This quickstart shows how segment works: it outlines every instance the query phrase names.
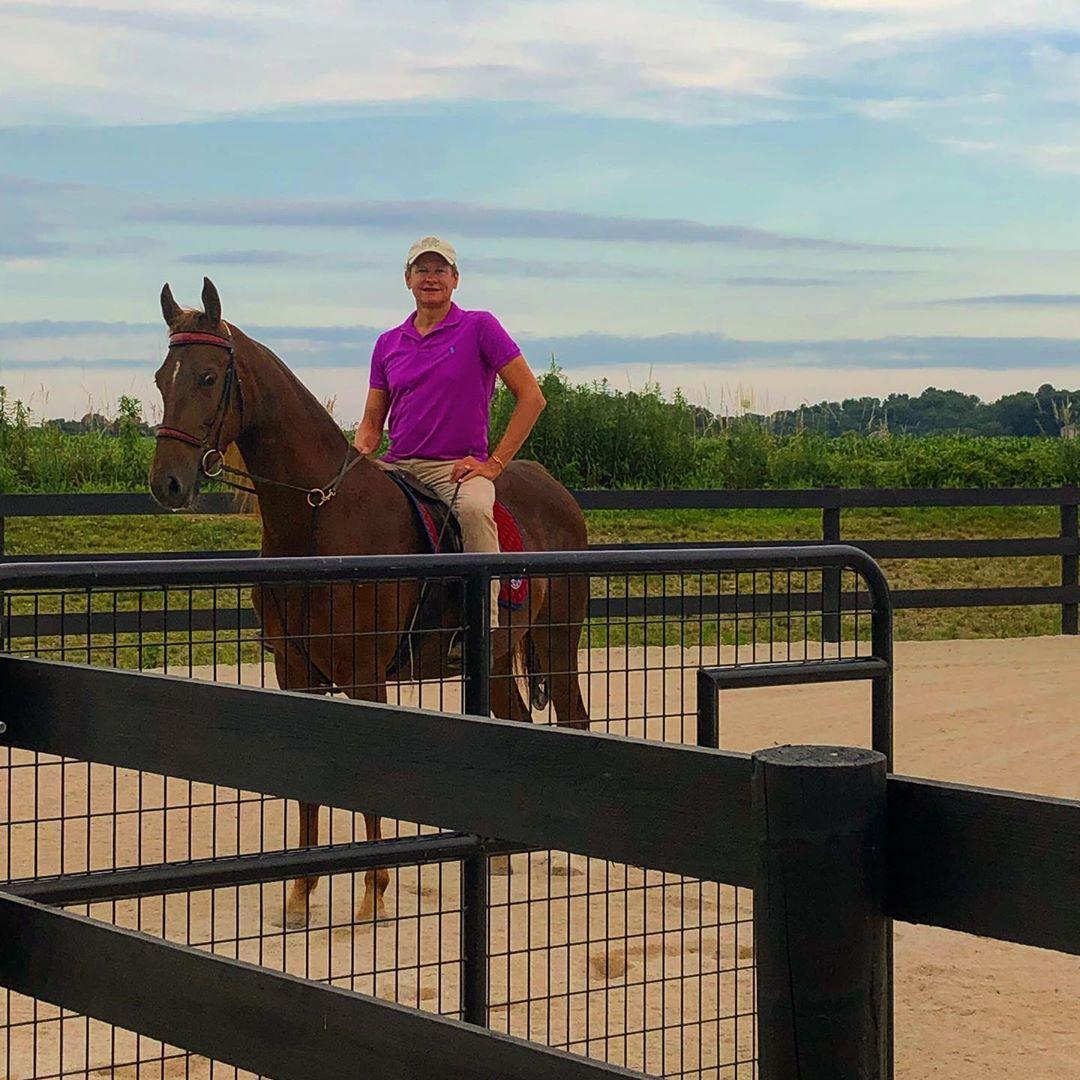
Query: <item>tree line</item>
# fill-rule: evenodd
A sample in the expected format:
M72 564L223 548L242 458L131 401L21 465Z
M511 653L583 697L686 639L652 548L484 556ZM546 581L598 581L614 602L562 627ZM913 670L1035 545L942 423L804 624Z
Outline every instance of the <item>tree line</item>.
M833 436L847 433L928 435L947 434L1001 436L1042 436L1059 437L1080 419L1080 390L1069 391L1044 384L1034 392L1024 391L1004 396L993 402L984 402L976 395L930 387L918 395L892 394L884 398L868 397L852 398L837 402L823 402L758 417L780 436L807 430Z

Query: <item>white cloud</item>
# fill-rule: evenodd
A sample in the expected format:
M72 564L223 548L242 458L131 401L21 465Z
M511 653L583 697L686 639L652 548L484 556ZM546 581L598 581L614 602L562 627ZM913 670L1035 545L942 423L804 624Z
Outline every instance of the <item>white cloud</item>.
M1063 4L1058 0L946 0L801 0L806 8L860 16L865 20L850 33L851 40L868 42L932 37L962 33L986 34L1015 31L1063 30L1080 26L1080 12L1073 5Z
M1080 8L1042 0L806 0L801 6L686 0L676 7L654 0L628 5L605 0L481 0L448 6L441 0L415 0L406 11L369 0L298 5L283 2L213 4L198 0L113 0L107 7L85 0L22 0L0 8L0 94L8 124L61 118L126 123L174 121L299 106L445 100L524 100L574 110L617 115L718 122L790 115L795 106L791 87L802 78L838 78L871 55L891 55L913 41L1012 31L1080 29ZM875 115L885 120L907 115L911 97L883 94ZM1039 62L1050 68L1064 62L1049 49Z
M1011 140L985 141L966 139L944 139L941 144L960 153L989 157L1007 163L1021 166L1042 172L1080 175L1080 140L1055 142L1031 142L1019 136Z
M872 119L887 121L908 120L942 110L987 108L1001 105L1005 99L1002 93L988 92L979 94L936 97L916 97L912 96L869 98L856 102L853 107L855 111Z
M1034 75L1041 85L1048 100L1071 103L1080 103L1080 53L1068 53L1058 48L1041 43L1030 50L1029 57Z
M9 121L33 121L66 114L84 119L123 122L167 121L308 104L378 102L457 98L542 100L555 105L614 113L678 112L680 97L705 91L744 96L779 94L780 80L808 49L797 28L697 4L672 12L657 2L616 8L607 0L472 4L450 10L438 0L417 0L404 18L400 10L373 3L230 5L227 16L197 0L175 0L144 5L119 0L107 9L76 1L58 7L42 3L17 3L0 12L0 91ZM203 20L206 33L191 32ZM247 41L237 26L251 28ZM169 33L174 23L185 32Z

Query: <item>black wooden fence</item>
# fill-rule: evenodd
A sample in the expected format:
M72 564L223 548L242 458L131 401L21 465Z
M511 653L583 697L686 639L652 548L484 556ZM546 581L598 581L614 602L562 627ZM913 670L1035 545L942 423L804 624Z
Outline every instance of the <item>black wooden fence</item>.
M754 888L760 1078L887 1077L886 922L892 917L1080 955L1080 803L886 775L884 757L868 750L781 748L752 756L356 702L0 656L6 746L232 786L406 816L524 845L538 844ZM256 1072L278 1078L347 1077L361 1070L389 1078L587 1078L638 1074L228 959L52 909L28 897L47 882L9 884L0 895L0 984Z
M790 747L748 755L487 719L487 575L598 572L598 568L723 566L739 570L856 568L871 594L879 631L887 629L888 595L876 566L849 548L751 552L586 553L568 563L565 556L414 558L415 566L376 560L379 575L456 574L467 583L465 706L472 716L250 688L14 656L0 656L1 743L7 752L52 755L430 823L457 832L387 842L385 863L418 858L425 844L436 859L540 846L753 889L760 1078L889 1076L889 920L897 918L1080 955L1080 803L887 775L885 755L868 750ZM0 986L268 1076L346 1078L361 1070L390 1078L595 1077L639 1074L307 980L51 908L74 899L183 891L207 872L253 882L327 871L334 858L364 868L380 857L368 844L230 859L9 881L0 888ZM355 578L364 560L267 560L259 570L269 580ZM67 568L76 589L98 582L122 588L181 567L114 566ZM885 678L881 663L838 669L815 659L803 677ZM7 566L3 586L61 581L66 569ZM767 672L748 670L741 684L799 678L785 663ZM228 581L231 570L219 563L186 572ZM482 997L483 985L464 988L466 1020L470 995Z
M876 559L1057 557L1060 561L1060 585L917 589L902 589L893 591L893 607L899 611L949 608L1052 605L1061 607L1061 633L1077 634L1080 629L1080 537L1078 523L1079 487L1055 488L936 489L678 490L574 491L579 504L586 510L728 509L813 509L821 511L821 540L829 543L846 542ZM1059 527L1057 536L1023 538L870 540L844 537L841 512L846 509L898 507L1058 507ZM0 558L9 561L39 561L44 555L20 556L4 555L4 520L13 517L165 514L149 494L86 494L0 495ZM61 561L91 557L98 560L222 557L247 557L258 553L251 551L221 551L213 552L150 552L60 556ZM236 505L233 495L210 493L201 497L199 513L233 513ZM718 547L794 546L792 541L733 543L717 538ZM656 545L601 545L605 548L630 548ZM700 541L675 547L702 547ZM825 637L834 639L828 626Z

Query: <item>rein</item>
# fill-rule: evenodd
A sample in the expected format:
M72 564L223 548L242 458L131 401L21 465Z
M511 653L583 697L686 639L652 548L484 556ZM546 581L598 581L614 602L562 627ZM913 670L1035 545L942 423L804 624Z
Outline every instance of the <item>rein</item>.
M228 350L229 356L221 395L213 417L206 426L206 435L200 439L181 429L158 425L154 435L159 439L170 439L194 446L204 451L200 463L200 470L206 478L214 479L236 490L257 495L256 488L242 485L225 478L224 472L255 482L281 487L303 493L309 506L315 511L333 498L346 475L364 457L358 453L350 460L351 446L347 446L345 460L335 477L325 486L309 488L262 476L224 465L224 452L219 445L230 400L234 391L238 394L241 418L243 414L243 395L235 363L235 349L232 337L204 332L176 332L169 335L169 349L198 343ZM215 426L217 430L212 440L208 436Z

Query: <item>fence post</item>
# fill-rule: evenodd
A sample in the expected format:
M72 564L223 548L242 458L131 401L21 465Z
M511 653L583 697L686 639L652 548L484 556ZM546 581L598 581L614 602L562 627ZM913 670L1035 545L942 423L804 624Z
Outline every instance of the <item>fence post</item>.
M822 574L822 639L827 642L839 642L841 638L840 603L841 585L841 571L837 569L823 569ZM839 543L841 539L841 512L839 496L839 487L833 485L825 488L823 492L822 519L822 540L827 543Z
M1062 555L1061 574L1061 584L1065 587L1080 587L1080 547L1078 533L1078 510L1077 503L1060 505L1060 534L1062 538L1071 541L1072 552ZM1062 602L1062 634L1075 635L1080 631L1078 624L1078 604L1074 602ZM1076 494L1076 487L1066 487L1062 490L1069 494Z
M752 798L759 855L754 891L754 932L757 981L759 1072L761 1080L833 1080L855 1076L863 1080L887 1080L891 1073L891 1041L887 1005L888 970L887 923L882 911L883 850L886 816L886 765L884 755L868 749L810 746L780 746L753 753Z
M5 550L5 531L4 496L0 493L0 563L4 562L6 557ZM0 651L5 651L7 647L7 636L4 631L4 620L5 598L4 590L0 589Z
M485 572L475 572L468 575L464 580L464 622L463 631L464 675L464 711L470 715L485 717L490 716L490 631L490 595L489 574Z
M489 939L489 859L482 846L462 860L462 962L461 1013L463 1021L485 1027L488 1021ZM469 715L486 717L490 715L490 589L488 573L471 573L464 581L464 711Z
M719 696L717 688L713 681L700 667L697 674L697 746L719 749Z

